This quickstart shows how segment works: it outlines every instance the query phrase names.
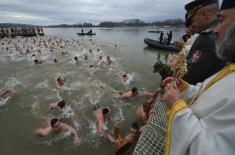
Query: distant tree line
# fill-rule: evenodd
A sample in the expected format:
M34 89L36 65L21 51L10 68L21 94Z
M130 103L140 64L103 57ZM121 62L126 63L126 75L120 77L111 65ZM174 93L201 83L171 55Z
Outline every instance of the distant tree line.
M87 23L69 24L64 24L56 25L45 26L43 27L57 28L55 27L70 28L78 28L95 27L115 27L132 26L180 26L184 26L184 21L181 19L171 19L163 21L157 21L148 23L138 19L129 19L120 22L108 21L104 21L98 24L99 25L94 25L91 23ZM17 24L13 23L0 23L0 27L35 27L36 25Z
M131 22L129 22L129 20L124 21L120 22L105 21L100 23L98 26L101 27L112 27L129 26L184 26L184 21L181 19L169 19L171 20L159 21L148 23L145 22L140 20L131 20Z
M96 26L91 23L79 23L77 24L71 24L73 25L65 24L56 25L44 26L46 27L57 28L55 27L69 28L74 28L79 27L77 28L90 27L94 27Z

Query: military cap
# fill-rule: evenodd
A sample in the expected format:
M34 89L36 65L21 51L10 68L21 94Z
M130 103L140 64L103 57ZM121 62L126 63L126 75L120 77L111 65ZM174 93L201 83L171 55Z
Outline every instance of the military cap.
M220 10L231 9L231 8L235 8L235 1L233 0L223 0Z
M218 3L218 0L195 0L185 5L185 9L186 9L188 16L187 14L187 19L185 21L191 20L190 19L199 9L203 7L211 4Z

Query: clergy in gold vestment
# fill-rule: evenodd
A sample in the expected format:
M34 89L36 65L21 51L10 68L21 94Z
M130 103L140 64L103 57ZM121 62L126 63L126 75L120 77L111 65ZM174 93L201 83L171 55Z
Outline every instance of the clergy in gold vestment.
M221 7L220 12L218 16L219 24L214 30L217 35L220 42L217 48L217 54L220 59L225 61L229 64L216 74L202 82L195 85L190 85L181 80L176 80L177 88L172 85L172 78L167 78L163 80L163 84L165 87L165 93L163 97L169 109L168 113L169 119L167 129L167 136L166 141L165 154L178 155L183 155L187 154L194 155L235 155L235 15L235 0L224 0Z

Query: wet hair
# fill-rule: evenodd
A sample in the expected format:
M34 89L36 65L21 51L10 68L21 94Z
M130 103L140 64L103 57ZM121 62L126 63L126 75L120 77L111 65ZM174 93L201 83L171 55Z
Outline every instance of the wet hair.
M103 108L102 111L103 116L104 115L108 113L109 113L109 109L107 108Z
M102 57L102 56L100 56L99 58L101 61Z
M91 68L95 66L91 65L88 67Z
M39 63L39 61L40 60L36 59L34 61L35 65L37 63Z
M149 112L151 109L151 103L147 102L144 102L143 105L143 110L145 113L149 113Z
M59 101L57 105L58 105L58 107L62 109L65 105L65 101L63 100L61 101Z
M132 93L137 93L138 89L135 87L132 88Z
M78 59L77 55L76 57L75 55L74 60L77 61Z
M51 127L54 128L55 128L54 125L60 120L57 118L53 118L50 122Z
M127 74L123 74L123 77L126 78L127 76Z
M63 79L60 77L59 77L55 80L58 82Z
M58 62L57 59L54 59L54 62L57 63Z
M133 122L131 126L133 129L137 129L138 130L139 129L139 125L135 122L134 123Z

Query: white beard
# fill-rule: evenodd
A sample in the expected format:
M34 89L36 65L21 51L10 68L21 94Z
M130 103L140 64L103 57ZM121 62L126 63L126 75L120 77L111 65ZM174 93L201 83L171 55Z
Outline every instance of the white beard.
M229 63L235 63L235 22L233 22L229 27L225 34L225 36L224 40L220 43L217 42L216 45L216 54L220 59Z

